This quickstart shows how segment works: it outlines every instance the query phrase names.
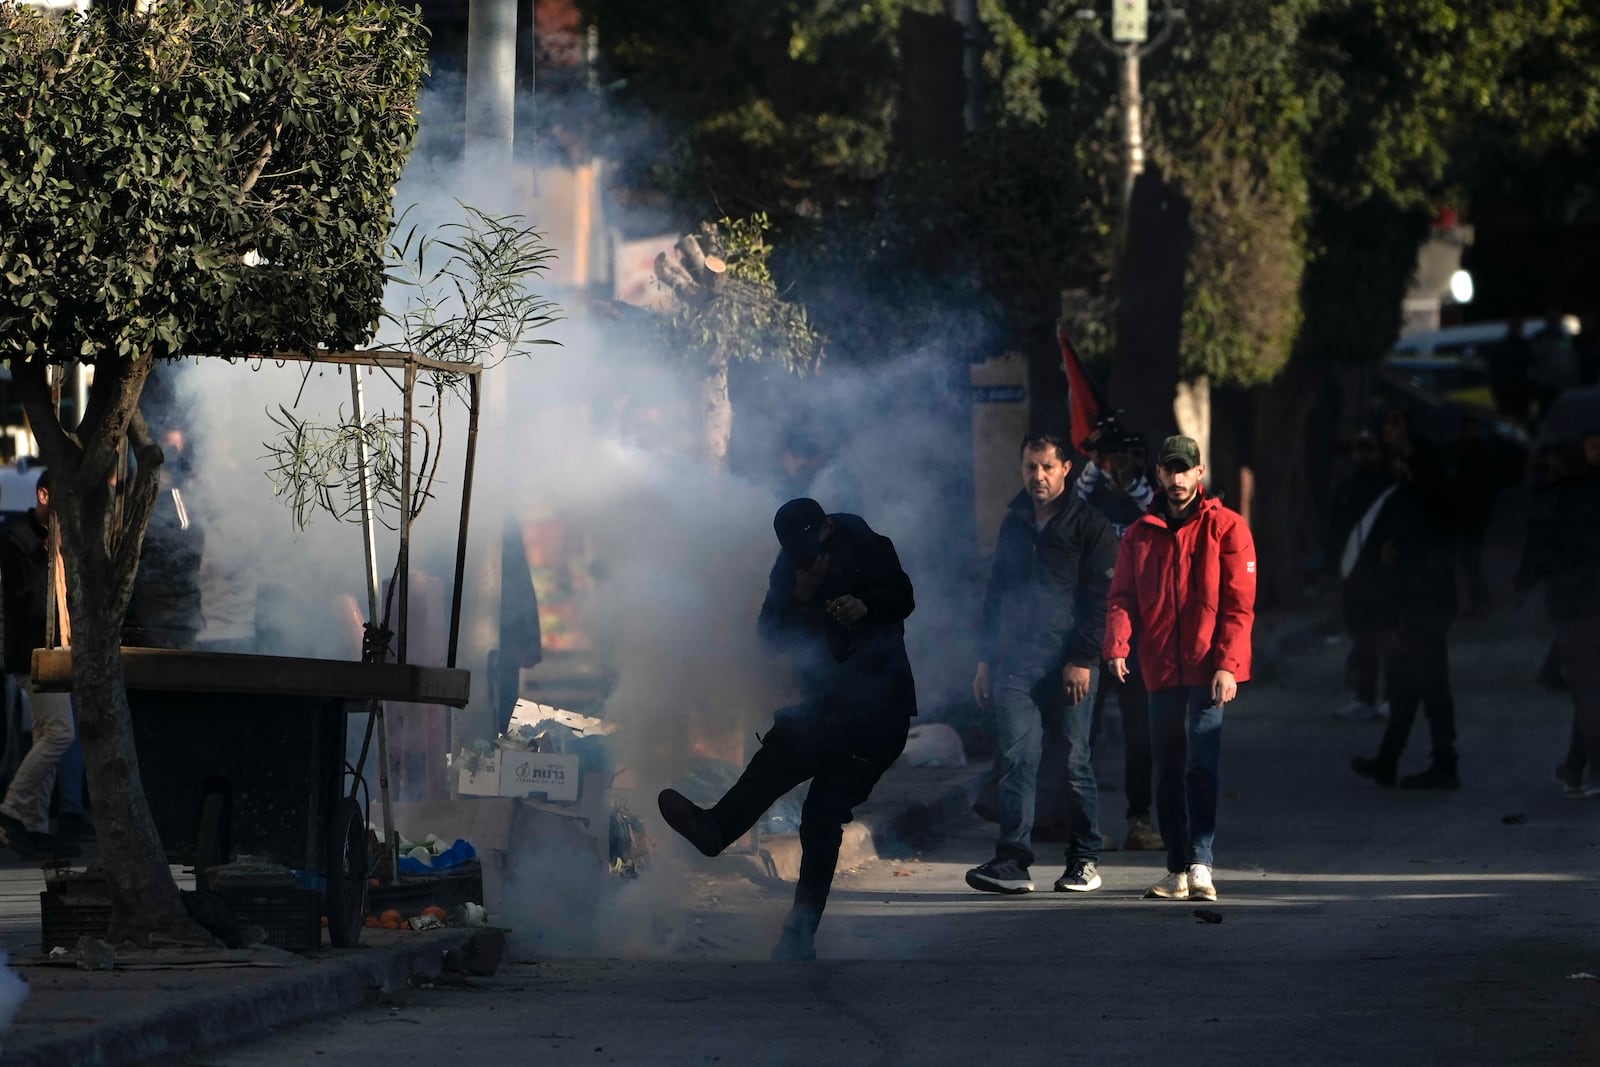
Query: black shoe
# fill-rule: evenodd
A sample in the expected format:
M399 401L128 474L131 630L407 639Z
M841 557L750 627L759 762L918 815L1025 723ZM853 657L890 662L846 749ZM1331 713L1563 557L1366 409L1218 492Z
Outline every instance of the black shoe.
M38 854L34 841L34 836L23 827L21 823L14 818L0 814L0 842L25 859L32 859Z
M1030 893L1035 889L1027 867L1013 858L996 858L968 871L964 878L969 887L979 891L1014 895Z
M816 960L817 956L813 939L786 926L771 954L771 959L775 962L807 962Z
M1461 786L1457 772L1453 765L1443 765L1434 762L1426 770L1400 779L1399 786L1404 789L1422 790L1459 790Z
M1351 762L1351 767L1357 774L1372 780L1381 786L1393 788L1396 784L1396 769L1394 764L1381 758L1355 757Z
M1095 861L1078 860L1070 863L1061 877L1056 880L1053 887L1056 892L1089 892L1099 888L1102 883Z
M710 813L694 804L675 789L663 789L658 796L658 807L664 819L671 828L687 840L704 855L710 857L716 856L727 846Z

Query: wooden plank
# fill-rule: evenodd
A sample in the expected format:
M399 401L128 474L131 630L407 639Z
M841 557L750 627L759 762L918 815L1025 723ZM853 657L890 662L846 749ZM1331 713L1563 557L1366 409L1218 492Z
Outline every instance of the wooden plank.
M377 700L465 707L469 701L471 676L468 670L387 663L380 664L308 658L126 647L122 649L125 684L130 691L201 692L317 696L353 700ZM67 691L72 688L71 649L36 649L33 654L34 685L46 691Z

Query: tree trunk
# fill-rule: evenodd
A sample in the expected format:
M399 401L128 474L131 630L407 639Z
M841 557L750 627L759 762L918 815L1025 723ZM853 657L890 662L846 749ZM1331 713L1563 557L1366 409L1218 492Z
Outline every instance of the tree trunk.
M1163 181L1158 170L1152 166L1139 176L1134 186L1127 241L1118 272L1117 340L1108 398L1113 408L1124 411L1123 426L1144 434L1153 454L1163 438L1176 431L1175 403L1179 378L1179 355L1185 294L1184 279L1189 243L1189 205L1183 196Z
M1268 607L1282 607L1299 601L1312 575L1311 563L1320 553L1317 465L1313 461L1318 449L1331 449L1331 433L1318 434L1323 428L1313 416L1327 386L1325 373L1299 359L1292 360L1271 384L1255 392L1255 426L1248 464L1253 468L1257 489L1253 529L1259 562L1258 603Z
M88 779L94 799L101 867L110 885L113 905L112 944L125 940L149 945L153 939L206 945L212 940L194 927L184 910L140 780L129 707L124 686L120 641L121 621L101 615L75 621L73 635L73 678ZM108 592L85 587L80 600L105 602Z
M725 468L733 422L733 411L728 388L728 357L719 350L708 358L700 386L703 457L710 466L719 470Z

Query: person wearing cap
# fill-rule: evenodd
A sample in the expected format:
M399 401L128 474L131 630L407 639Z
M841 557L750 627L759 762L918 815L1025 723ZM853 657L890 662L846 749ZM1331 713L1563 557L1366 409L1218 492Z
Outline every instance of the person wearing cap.
M1095 701L1090 744L1094 744L1108 698L1115 694L1123 735L1123 776L1127 799L1124 850L1163 850L1164 842L1151 819L1153 768L1150 739L1147 696L1134 654L1130 656L1129 676L1123 681L1102 674ZM1119 541L1129 527L1145 513L1155 497L1155 487L1147 469L1147 451L1143 436L1113 423L1110 432L1099 432L1091 438L1095 448L1073 488L1077 495L1106 518Z
M997 745L997 802L1000 836L992 859L966 872L966 884L979 891L1007 894L1031 893L1032 837L1046 730L1059 742L1065 765L1060 786L1066 805L1066 870L1053 886L1057 892L1090 892L1103 883L1097 865L1103 844L1099 828L1098 791L1090 752L1090 731L1107 591L1116 554L1116 537L1104 518L1067 489L1071 466L1064 443L1054 435L1032 432L1020 444L1023 487L1002 520L983 604L980 658L972 686L976 704L993 715Z
M1250 675L1252 630L1257 576L1254 542L1243 518L1204 493L1204 468L1196 441L1178 434L1165 440L1156 458L1162 496L1126 533L1120 545L1107 610L1104 657L1114 678L1127 679L1135 633L1140 668L1149 697L1158 815L1167 850L1167 875L1145 893L1147 898L1216 900L1212 871L1223 711Z
M778 710L754 757L734 786L710 809L700 808L674 789L663 789L657 802L665 822L707 856L715 856L749 830L777 799L810 779L799 831L802 855L793 905L772 958L783 960L815 959L814 937L829 894L845 824L905 748L910 718L917 713L914 680L904 642L904 620L915 610L913 590L892 543L855 514L827 514L813 498L798 498L785 503L775 514L774 527L781 548L759 616L758 635L768 654L791 656L802 703Z

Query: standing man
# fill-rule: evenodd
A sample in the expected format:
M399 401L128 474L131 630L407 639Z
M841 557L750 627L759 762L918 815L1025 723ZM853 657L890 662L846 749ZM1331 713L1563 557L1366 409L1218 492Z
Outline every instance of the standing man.
M981 655L972 687L978 706L994 714L998 748L998 798L1000 834L994 859L966 872L966 884L980 891L1013 894L1032 892L1030 873L1037 781L1046 729L1059 736L1065 753L1064 789L1067 797L1067 868L1054 885L1056 891L1089 892L1102 885L1097 865L1102 845L1098 824L1098 790L1091 759L1090 736L1098 654L1104 626L1106 596L1116 555L1116 538L1105 518L1066 489L1071 468L1064 443L1054 435L1034 433L1021 444L1021 469L1025 488L1012 503L1002 522L984 603Z
M1093 720L1097 732L1108 696L1116 695L1124 741L1124 785L1127 795L1127 827L1122 848L1129 850L1161 850L1165 845L1151 818L1153 769L1147 693L1134 656L1130 656L1129 674L1125 682L1102 675L1096 697ZM1128 528L1145 514L1156 494L1147 470L1147 451L1142 435L1113 426L1105 433L1097 433L1097 450L1074 485L1077 495L1106 518L1119 542Z
M36 485L36 506L8 523L0 540L0 585L3 589L4 635L4 668L28 703L32 721L32 746L22 760L0 804L0 838L13 851L27 858L48 853L63 859L78 853L77 847L58 842L49 832L49 809L60 760L76 738L70 693L42 693L31 689L32 651L45 645L47 604L55 592L51 587L50 471L42 470Z
M664 821L706 856L715 856L749 830L778 798L809 779L800 830L802 857L793 906L772 957L778 960L814 960L814 936L827 900L841 845L843 826L905 747L910 717L916 714L914 681L905 647L903 622L914 609L913 589L889 538L877 534L858 515L825 513L815 500L800 497L781 506L773 523L782 550L772 570L757 627L763 646L771 655L790 654L803 703L779 710L759 749L736 784L709 811L698 807L676 790L664 789L657 800Z
M1182 435L1166 438L1157 457L1157 472L1164 496L1124 535L1108 604L1104 654L1111 674L1126 680L1133 636L1137 632L1139 661L1149 695L1158 813L1167 851L1167 875L1145 893L1147 898L1216 900L1212 874L1223 710L1249 678L1256 580L1254 540L1241 517L1205 494L1202 481L1205 471L1196 441Z
M1384 670L1391 713L1375 757L1352 759L1352 770L1386 787L1457 790L1459 786L1455 707L1449 673L1448 632L1458 609L1454 488L1429 443L1412 437L1405 415L1391 410L1386 422L1386 439L1397 489L1381 511L1372 539L1385 574L1395 622L1385 651ZM1431 760L1426 770L1396 779L1398 763L1420 708L1426 713L1431 744Z

